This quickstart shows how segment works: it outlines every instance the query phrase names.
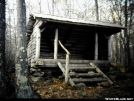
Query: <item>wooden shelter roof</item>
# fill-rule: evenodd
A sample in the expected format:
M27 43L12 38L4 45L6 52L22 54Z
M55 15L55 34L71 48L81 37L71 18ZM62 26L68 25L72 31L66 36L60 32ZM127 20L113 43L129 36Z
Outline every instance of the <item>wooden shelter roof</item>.
M45 22L45 23L50 22L52 22L52 26L55 22L56 24L59 23L57 24L71 25L82 26L89 27L90 30L95 30L97 29L98 31L97 27L98 28L100 29L98 30L103 30L104 32L104 28L108 31L106 32L110 32L109 36L110 35L120 32L121 29L125 29L126 28L118 24L105 22L97 21L84 20L80 19L64 18L62 17L49 15L37 14L31 14L31 15L27 24L27 32L28 34L32 33L33 27L36 21L36 19L39 20L41 20Z

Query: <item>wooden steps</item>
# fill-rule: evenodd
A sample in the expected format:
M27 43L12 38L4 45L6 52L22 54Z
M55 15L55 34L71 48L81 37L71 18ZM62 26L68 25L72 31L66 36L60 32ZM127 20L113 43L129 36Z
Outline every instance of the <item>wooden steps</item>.
M70 72L66 73L66 67L65 69L66 64L65 59L35 59L33 60L32 61L33 65L33 69L35 67L42 69L41 68L43 69L50 68L50 70L55 67L58 68L58 66L64 75L66 79L67 77L68 79L68 83L72 85L71 86L75 87L77 83L100 83L106 81L110 82L109 83L109 84L113 84L113 83L98 67L94 64L100 65L104 64L105 65L110 63L107 61L102 61L86 60L69 60L69 64L68 69L69 69L68 71ZM36 73L33 75L38 76L43 76ZM65 75L67 74L68 76Z
M94 65L96 64L93 65L92 61L90 66L88 62L88 64L86 63L84 63L84 65L85 66L81 66L79 65L83 65L82 63L78 62L76 64L75 62L75 66L73 63L73 66L71 62L69 65L69 71L68 75L67 75L69 79L69 84L70 82L71 86L76 86L77 83L100 83L106 81L107 81L111 84L113 84L111 80L96 66ZM65 74L66 70L65 68L65 64L61 65L63 64L59 62L57 63L62 72L63 72L64 76L66 76Z

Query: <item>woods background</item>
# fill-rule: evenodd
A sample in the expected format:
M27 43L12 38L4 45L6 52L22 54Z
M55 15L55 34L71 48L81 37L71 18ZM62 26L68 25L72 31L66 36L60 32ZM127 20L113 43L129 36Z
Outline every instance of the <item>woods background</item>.
M27 22L30 14L35 13L39 13L68 18L73 18L87 20L91 20L96 21L96 17L98 14L99 18L98 17L99 21L117 23L121 24L122 26L126 27L126 29L119 33L115 35L112 35L110 39L111 52L111 56L112 56L110 61L114 61L116 65L120 67L121 66L126 68L130 67L133 68L134 64L134 0L97 0L98 4L96 7L95 1L95 0L29 0L25 0L26 5L22 5L27 7L26 8L26 24ZM7 71L11 71L12 68L15 68L15 58L17 50L17 47L19 43L17 41L17 28L19 27L17 23L17 19L18 17L17 12L18 6L15 5L17 5L16 0L0 0L0 14L1 12L0 19L0 70L0 80L5 80L3 69ZM0 88L1 86L3 91L4 89L4 82L0 84ZM96 8L98 6L98 11L96 14Z

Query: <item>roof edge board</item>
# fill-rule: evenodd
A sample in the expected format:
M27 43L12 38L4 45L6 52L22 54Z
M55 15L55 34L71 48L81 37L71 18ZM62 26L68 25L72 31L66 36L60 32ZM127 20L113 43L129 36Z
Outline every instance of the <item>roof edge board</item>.
M32 14L35 20L36 19L45 19L49 21L63 22L70 23L74 23L75 24L76 23L88 26L89 25L105 26L110 27L114 27L122 29L125 29L127 27L124 27L118 24L111 23L105 22L95 21L85 20L77 19L65 18L57 16L48 15L38 14Z

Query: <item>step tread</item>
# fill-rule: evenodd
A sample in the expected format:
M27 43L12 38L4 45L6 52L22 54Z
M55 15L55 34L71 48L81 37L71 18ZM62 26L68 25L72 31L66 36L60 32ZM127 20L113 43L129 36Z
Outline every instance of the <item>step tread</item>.
M83 78L79 79L81 78L72 78L72 80L75 84L76 83L89 82L100 82L107 81L107 79L105 78L85 78L87 79Z
M73 76L78 77L98 77L103 75L99 73L88 74L90 73L71 73L69 74L71 77L75 77Z
M97 69L93 67L87 67L89 66L85 67L71 67L73 66L69 67L69 69Z
M88 64L69 64L69 67L88 67L90 65ZM64 66L65 66L65 64L61 64Z
M86 72L91 71L95 71L97 69L93 67L69 67L69 70L72 71L80 71L78 72L82 71L80 72L84 71L88 71Z

